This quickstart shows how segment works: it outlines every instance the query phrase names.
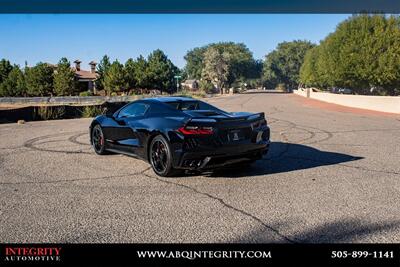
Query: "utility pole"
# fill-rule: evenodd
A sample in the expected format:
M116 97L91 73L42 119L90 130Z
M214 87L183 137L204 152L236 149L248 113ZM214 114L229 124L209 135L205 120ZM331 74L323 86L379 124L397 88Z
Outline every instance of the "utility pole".
M176 78L177 86L177 94L179 90L179 79L182 77L179 75L174 76L175 80Z

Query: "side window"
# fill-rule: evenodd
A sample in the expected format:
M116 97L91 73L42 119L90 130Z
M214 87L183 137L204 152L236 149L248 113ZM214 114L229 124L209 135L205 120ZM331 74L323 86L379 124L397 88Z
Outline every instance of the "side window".
M149 106L143 103L134 103L124 108L119 112L118 116L119 118L128 117L132 117L143 116L146 112Z

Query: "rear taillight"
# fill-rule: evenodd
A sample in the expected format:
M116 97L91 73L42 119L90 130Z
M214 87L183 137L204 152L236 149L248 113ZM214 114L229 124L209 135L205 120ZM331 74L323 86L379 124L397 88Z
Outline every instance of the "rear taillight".
M187 127L182 127L178 129L178 131L185 135L209 135L213 134L213 128L211 127L207 127L189 126L185 126Z

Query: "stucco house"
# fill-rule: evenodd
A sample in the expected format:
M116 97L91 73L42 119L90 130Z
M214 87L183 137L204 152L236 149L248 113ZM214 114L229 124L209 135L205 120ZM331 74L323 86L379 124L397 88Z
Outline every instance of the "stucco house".
M198 90L199 88L199 81L195 79L188 79L181 83L181 86L186 89L193 90Z
M96 86L95 82L96 80L99 76L96 72L96 67L97 63L93 61L89 62L90 70L85 70L81 69L81 61L79 60L74 60L75 66L73 67L72 68L75 73L75 77L78 84L79 91L90 91L94 93L96 93Z
M99 78L99 74L96 71L96 67L97 63L93 61L89 62L90 70L85 70L81 69L81 61L79 60L75 60L74 62L74 66L71 67L75 75L75 79L77 82L77 88L79 92L90 91L94 93L96 93L96 85L95 81ZM58 66L57 64L45 63L49 66L52 67L54 71L56 71Z

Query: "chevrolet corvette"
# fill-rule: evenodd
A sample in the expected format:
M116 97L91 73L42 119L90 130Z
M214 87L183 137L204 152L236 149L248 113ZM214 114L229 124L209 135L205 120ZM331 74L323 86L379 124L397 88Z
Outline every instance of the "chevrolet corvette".
M114 112L108 111L94 118L89 128L90 141L96 154L102 155L110 153L119 153L142 159L150 163L155 173L160 176L173 176L185 170L200 171L211 170L239 163L249 164L259 159L268 152L270 141L270 131L264 113L234 112L227 112L202 101L185 97L157 97L138 100L127 104Z

